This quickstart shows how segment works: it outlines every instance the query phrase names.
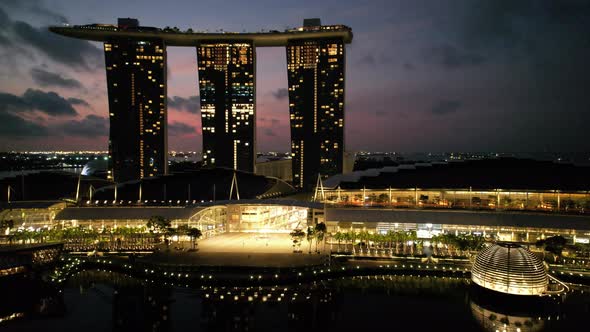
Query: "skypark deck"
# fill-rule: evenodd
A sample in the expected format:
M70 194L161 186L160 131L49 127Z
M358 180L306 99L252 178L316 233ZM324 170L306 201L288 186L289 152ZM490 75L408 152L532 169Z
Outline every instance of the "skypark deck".
M170 29L162 29L146 27L139 27L135 29L127 29L106 25L88 25L84 26L49 26L50 31L64 36L93 41L103 42L115 38L154 39L162 39L167 46L196 46L204 43L224 41L233 42L250 42L257 47L271 47L286 46L290 40L309 39L323 39L327 38L342 39L345 44L351 43L353 36L351 29L345 26L322 26L322 29L293 29L282 32L277 31L240 33L228 32L217 33L197 32L183 32Z

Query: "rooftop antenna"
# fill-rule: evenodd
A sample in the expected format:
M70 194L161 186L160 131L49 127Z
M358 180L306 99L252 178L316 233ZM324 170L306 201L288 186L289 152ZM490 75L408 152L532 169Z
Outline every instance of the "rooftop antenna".
M234 172L231 185L230 190L229 200L231 200L233 195L234 185L235 187L237 200L240 200L239 193L238 185L237 180L236 172L234 170Z
M321 177L321 174L318 173L318 176L314 193L313 199L314 203L317 199L318 197L318 189L321 196L321 200L324 201L325 201L325 196L323 184Z

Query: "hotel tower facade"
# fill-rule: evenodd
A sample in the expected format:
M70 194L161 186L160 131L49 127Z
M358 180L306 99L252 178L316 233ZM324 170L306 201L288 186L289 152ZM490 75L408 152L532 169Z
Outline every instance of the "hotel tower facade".
M137 19L119 19L118 25L102 24L50 27L50 31L69 37L104 42L111 128L109 139L109 178L119 182L138 179L167 173L166 46L196 47L197 58L203 139L203 165L207 167L223 167L255 173L256 149L256 88L256 47L286 47L289 95L289 106L293 184L302 189L310 189L320 175L325 178L343 171L344 138L345 45L352 42L352 29L343 25L321 25L320 19L305 19L302 27L287 30L249 33L226 32L208 33L139 26Z

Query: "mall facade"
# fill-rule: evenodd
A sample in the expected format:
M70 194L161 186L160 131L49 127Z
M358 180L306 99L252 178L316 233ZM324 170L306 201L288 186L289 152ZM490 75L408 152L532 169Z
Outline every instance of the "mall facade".
M294 229L305 229L318 223L325 222L329 233L344 232L364 232L385 234L389 231L416 231L418 238L425 240L442 233L481 235L494 240L533 243L540 239L556 235L564 236L571 243L590 243L590 215L542 211L511 210L428 208L424 207L396 208L377 206L340 206L333 204L295 200L271 199L253 199L210 202L185 206L103 206L69 207L53 204L43 207L33 202L20 202L18 209L5 208L0 213L0 221L13 220L12 232L19 229L37 230L53 227L86 227L96 229L111 229L119 227L144 227L151 217L160 216L170 220L173 227L186 226L199 228L205 238L228 232L288 233Z

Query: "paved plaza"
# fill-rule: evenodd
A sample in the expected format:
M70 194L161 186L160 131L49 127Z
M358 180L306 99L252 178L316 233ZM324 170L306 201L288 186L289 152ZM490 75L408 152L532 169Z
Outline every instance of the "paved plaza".
M199 252L237 252L260 253L293 253L292 241L289 234L273 233L269 234L257 233L227 233L198 241Z
M176 250L173 242L168 251L161 251L144 259L170 264L180 264L212 266L295 267L309 265L320 265L326 260L326 254L308 253L309 246L305 240L301 247L302 253L293 253L292 241L290 235L273 233L266 234L258 233L226 233L198 241L197 251ZM315 249L315 243L311 249Z

